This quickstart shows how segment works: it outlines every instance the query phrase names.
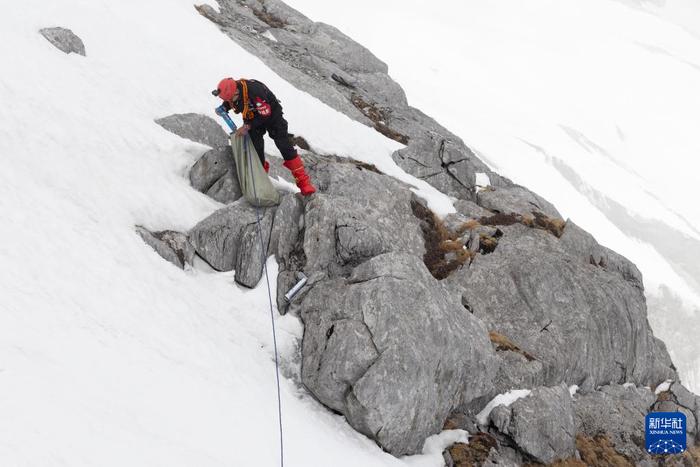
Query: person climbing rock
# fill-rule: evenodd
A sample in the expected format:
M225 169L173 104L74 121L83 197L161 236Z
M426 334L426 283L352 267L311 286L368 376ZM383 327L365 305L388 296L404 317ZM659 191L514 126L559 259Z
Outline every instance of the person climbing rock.
M266 172L269 172L269 163L265 160L263 135L267 132L274 142L284 159L283 165L290 170L303 196L312 195L316 190L305 170L302 160L292 144L288 132L288 123L283 116L283 110L281 104L272 92L261 82L251 79L243 79L223 78L212 93L224 101L224 108L242 114L244 124L236 132L236 136L249 135Z

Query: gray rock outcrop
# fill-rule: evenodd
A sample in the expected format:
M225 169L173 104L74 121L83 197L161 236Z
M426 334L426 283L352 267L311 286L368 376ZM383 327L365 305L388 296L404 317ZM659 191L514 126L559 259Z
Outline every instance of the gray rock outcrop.
M462 402L483 395L489 388L495 369L495 360L484 326L448 296L416 256L403 253L388 253L373 258L354 269L349 279L336 279L316 284L303 300L301 314L305 327L302 354L302 382L324 404L342 413L357 430L375 439L382 447L396 455L419 452L426 436L439 431L447 415Z
M305 270L311 273L321 273L328 277L347 275L353 267L375 256L392 251L402 251L421 257L424 251L421 231L418 220L412 215L411 204L414 196L406 185L392 178L361 167L351 162L334 162L328 159L307 157L309 170L320 191L305 205L304 222L304 250L306 259Z
M67 54L74 53L84 56L86 55L85 48L83 41L69 29L58 27L51 27L49 28L42 28L39 32L52 44L57 48Z
M186 113L184 114L175 114L160 118L154 121L165 129L181 137L215 148L229 146L229 137L219 124L211 118L204 115L193 113Z
M187 235L180 232L170 231L152 232L141 226L136 226L136 230L143 240L155 250L160 256L182 269L188 264L192 264L195 253L193 246L187 241Z
M512 340L542 364L542 373L533 380L533 375L528 373L528 383L551 385L562 382L580 385L589 378L595 385L630 382L642 385L654 385L674 375L670 359L665 349L653 335L647 321L644 295L638 288L618 275L580 261L566 252L556 237L546 231L515 224L501 228L504 233L493 253L477 257L460 279L463 304L485 323L490 331L496 331ZM497 393L509 388L496 388ZM511 380L511 384L522 383Z
M506 435L512 439L522 452L532 457L535 461L548 464L560 459L565 459L573 456L576 450L575 441L576 429L573 404L567 387L563 385L552 387L541 387L534 389L530 395L516 401L508 407L504 406L497 406L492 412L489 419L499 433Z
M191 229L188 235L188 239L199 256L215 269L219 271L226 271L235 270L235 281L247 287L254 287L260 279L263 273L264 261L267 257L273 220L275 212L274 208L260 209L260 233L258 229L258 214L255 208L249 205L243 198L236 202L215 212L200 222Z

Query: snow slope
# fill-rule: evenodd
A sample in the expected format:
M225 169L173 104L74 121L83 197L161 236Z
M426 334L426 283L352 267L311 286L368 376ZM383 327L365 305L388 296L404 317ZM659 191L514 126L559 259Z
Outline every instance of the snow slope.
M539 0L465 1L387 0L380 2L358 0L350 10L317 0L289 0L289 4L314 20L335 25L388 63L392 77L404 87L410 104L432 116L458 135L498 172L546 197L566 216L593 234L599 242L630 258L643 272L654 333L666 342L685 383L700 392L700 230L700 132L700 38L673 22L682 19L685 28L700 30L700 14L699 3L683 0L656 1L632 0Z
M190 187L186 179L187 169L208 148L167 133L152 120L173 113L198 112L212 115L218 100L209 93L222 76L253 76L267 83L284 102L292 131L304 136L317 148L342 155L352 154L410 181L389 159L397 144L295 89L233 43L194 10L191 0L59 1L29 0L0 14L0 152L4 166L0 172L0 297L0 466L277 466L277 409L267 290L263 282L253 292L236 287L231 274L200 270L181 271L160 258L133 230L138 223L148 228L184 230L222 206ZM286 377L281 381L287 466L440 466L440 437L432 440L427 455L397 460L351 429L343 418L329 413L292 382L294 348L301 335L301 325L295 317L276 315ZM62 54L37 32L52 25L70 28L84 40L88 57ZM417 188L438 210L449 211L450 201L419 182ZM270 277L276 278L276 262L269 259Z

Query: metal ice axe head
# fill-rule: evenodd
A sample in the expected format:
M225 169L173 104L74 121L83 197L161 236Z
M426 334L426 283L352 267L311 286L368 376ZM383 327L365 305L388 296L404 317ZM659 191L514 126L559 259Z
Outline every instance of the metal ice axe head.
M286 302L289 303L294 297L303 287L307 281L307 277L300 271L296 274L298 281L284 296Z

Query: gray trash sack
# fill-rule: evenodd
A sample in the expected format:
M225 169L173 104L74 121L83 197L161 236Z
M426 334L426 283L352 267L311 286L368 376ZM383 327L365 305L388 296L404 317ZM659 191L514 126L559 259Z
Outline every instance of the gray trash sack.
M261 207L268 207L278 205L280 201L279 194L272 184L260 161L257 153L248 134L243 137L237 137L232 134L230 139L234 161L236 166L237 175L241 190L244 197L251 205Z

